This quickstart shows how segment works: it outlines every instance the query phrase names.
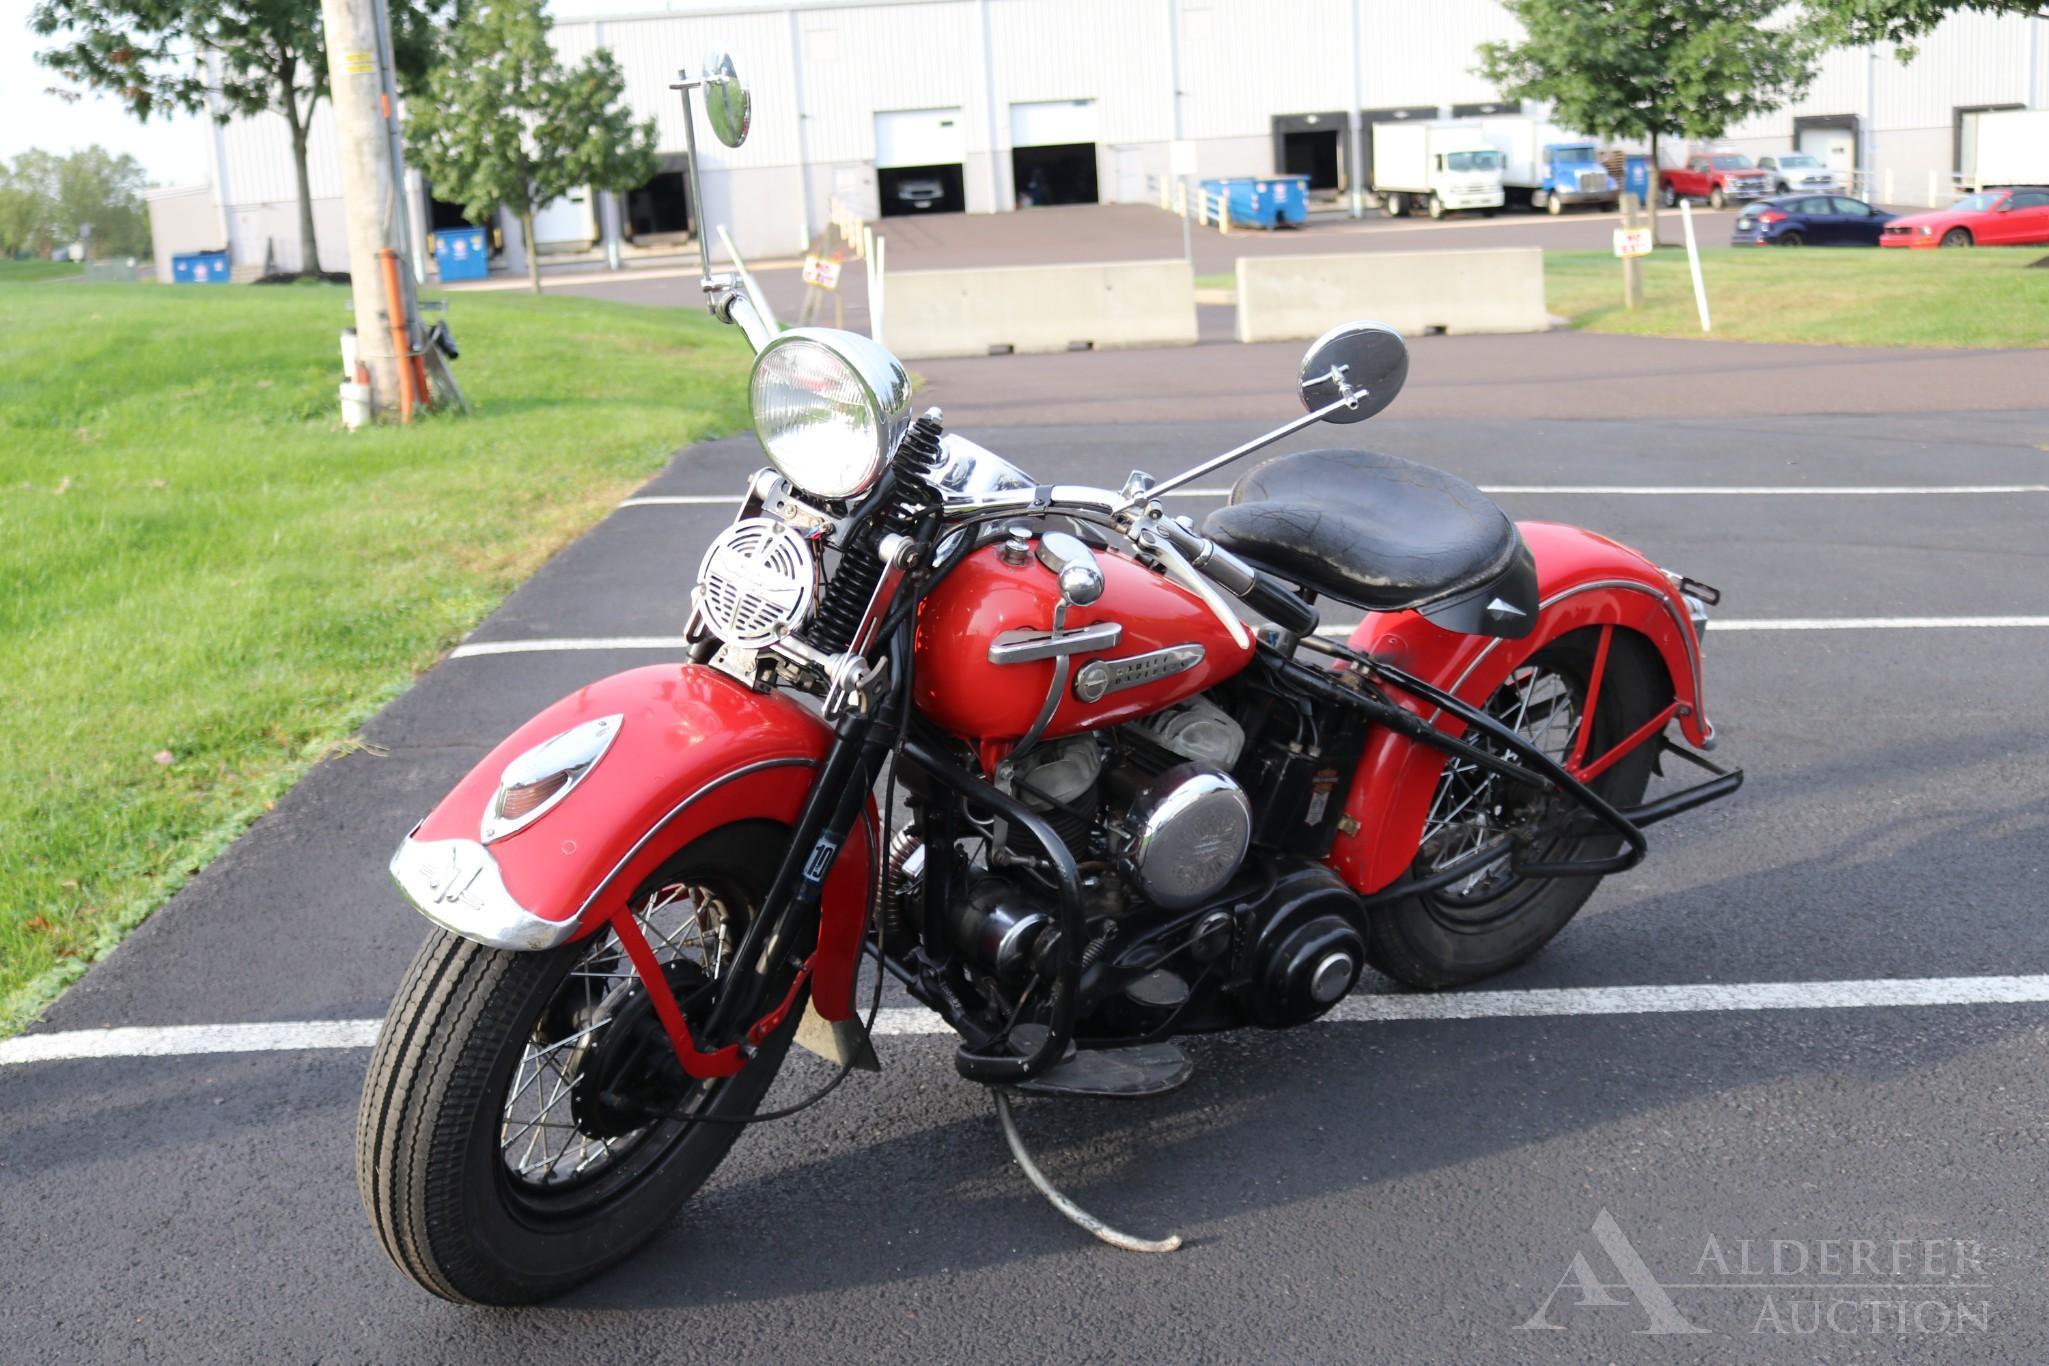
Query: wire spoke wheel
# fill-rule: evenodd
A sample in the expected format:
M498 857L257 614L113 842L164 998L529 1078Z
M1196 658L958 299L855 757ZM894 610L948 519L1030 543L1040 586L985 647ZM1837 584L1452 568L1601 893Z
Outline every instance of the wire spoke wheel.
M1419 880L1456 868L1457 876L1444 886L1383 901L1368 910L1368 954L1375 967L1407 985L1429 989L1457 985L1502 971L1535 953L1571 919L1598 883L1599 877L1525 878L1515 872L1516 863L1565 863L1604 855L1614 847L1614 835L1568 833L1577 805L1568 797L1520 784L1476 763L1452 755L1441 769L1408 875ZM1567 763L1586 731L1585 754L1598 757L1636 731L1670 693L1656 654L1623 631L1615 631L1597 703L1587 701L1600 632L1590 628L1553 641L1516 667L1491 695L1483 709L1522 739L1515 747L1475 733L1464 738L1498 756L1513 748ZM1642 799L1655 751L1646 743L1608 768L1589 785L1612 806L1627 807Z
M644 1059L650 1047L668 1046L652 1036L651 1006L616 931L609 928L591 940L536 1023L506 1093L500 1132L500 1153L513 1181L539 1192L561 1191L595 1179L647 1139L657 1115L621 1131L616 1106L605 1106L598 1080L615 1050L637 1045ZM633 914L671 985L690 984L696 1001L678 995L688 1018L717 982L739 931L738 918L713 889L680 881L655 888L638 899ZM706 1098L707 1085L693 1082L673 1098L672 1117L685 1118ZM629 1042L626 1032L637 1027L640 1037Z
M437 930L423 945L398 993L372 1057L357 1129L357 1177L373 1228L394 1264L421 1286L454 1301L522 1305L549 1299L622 1259L668 1223L722 1161L776 1077L802 1012L802 998L736 1074L707 1081L688 1077L615 930L609 925L554 949L526 953L495 949ZM784 855L789 832L781 825L753 820L722 827L678 851L626 901L687 1021L701 1021L735 971L737 948ZM763 990L786 994L809 941L803 929Z

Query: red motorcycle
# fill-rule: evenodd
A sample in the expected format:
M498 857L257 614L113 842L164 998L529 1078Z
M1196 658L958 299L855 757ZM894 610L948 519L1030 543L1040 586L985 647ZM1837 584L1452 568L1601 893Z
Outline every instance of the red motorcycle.
M552 1297L628 1255L702 1185L745 1127L803 1107L874 1058L868 1039L885 975L959 1034L957 1072L995 1090L1006 1134L1035 1182L1003 1098L1009 1088L1052 1094L1151 1095L1186 1078L1178 1034L1312 1022L1347 996L1367 964L1415 989L1454 987L1523 962L1563 927L1603 877L1643 858L1646 826L1735 791L1742 774L1709 763L1700 642L1714 592L1605 537L1564 525L1512 522L1473 486L1440 471L1363 450L1314 450L1261 463L1200 526L1167 511L1170 492L1314 422L1358 423L1388 406L1407 375L1402 338L1373 323L1339 327L1310 346L1299 375L1306 415L1167 481L1134 472L1118 491L1042 483L912 407L905 368L875 341L844 331L766 327L741 285L705 259L709 306L753 342L752 419L769 463L704 556L692 596L688 658L595 681L544 710L496 748L406 838L390 866L402 890L437 925L401 986L377 1045L360 1114L358 1179L381 1243L406 1275L448 1299L508 1305ZM759 1109L793 1039L837 1063L830 1085L774 1113ZM736 147L749 122L747 93L722 57L699 79L716 133ZM1647 780L1666 757L1706 770L1698 784L1646 802ZM1341 641L1320 625L1326 601L1364 610ZM865 1020L854 991L864 955L879 963Z

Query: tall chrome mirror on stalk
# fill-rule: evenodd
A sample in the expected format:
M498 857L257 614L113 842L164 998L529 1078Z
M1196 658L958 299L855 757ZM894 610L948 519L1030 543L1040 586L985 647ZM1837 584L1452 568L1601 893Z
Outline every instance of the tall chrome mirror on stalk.
M716 49L706 57L700 75L692 76L686 70L670 88L681 91L684 104L687 165L692 206L697 218L702 280L709 310L718 319L740 325L757 353L774 334L747 298L735 277L713 273L690 90L703 89L707 117L717 139L726 146L736 148L743 144L751 128L751 93L738 75L732 55Z

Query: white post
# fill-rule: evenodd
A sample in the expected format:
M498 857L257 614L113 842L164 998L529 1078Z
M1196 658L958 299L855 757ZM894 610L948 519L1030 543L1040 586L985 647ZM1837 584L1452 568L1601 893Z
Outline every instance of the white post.
M1884 173L1884 193L1883 204L1890 205L1897 202L1894 196L1894 171L1893 167L1887 167Z
M1938 171L1931 169L1928 175L1928 193L1927 202L1930 208L1940 207L1939 192Z
M870 310L871 337L879 343L884 341L885 298L886 294L886 239L877 235L874 239L874 253L871 290L869 306Z
M1680 206L1686 246L1694 292L1703 333L1711 330L1709 308L1705 293L1691 210L1691 200L1682 199Z

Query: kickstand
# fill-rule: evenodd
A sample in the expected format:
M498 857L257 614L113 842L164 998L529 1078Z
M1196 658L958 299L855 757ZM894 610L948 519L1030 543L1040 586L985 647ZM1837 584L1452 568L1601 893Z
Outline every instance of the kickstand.
M1178 1234L1159 1240L1137 1238L1112 1228L1075 1204L1056 1189L1036 1166L1026 1151L1014 1120L1007 1087L991 1087L1005 1138L1012 1154L1032 1185L1066 1218L1108 1244L1129 1251L1147 1253L1163 1253L1175 1251L1182 1245Z

